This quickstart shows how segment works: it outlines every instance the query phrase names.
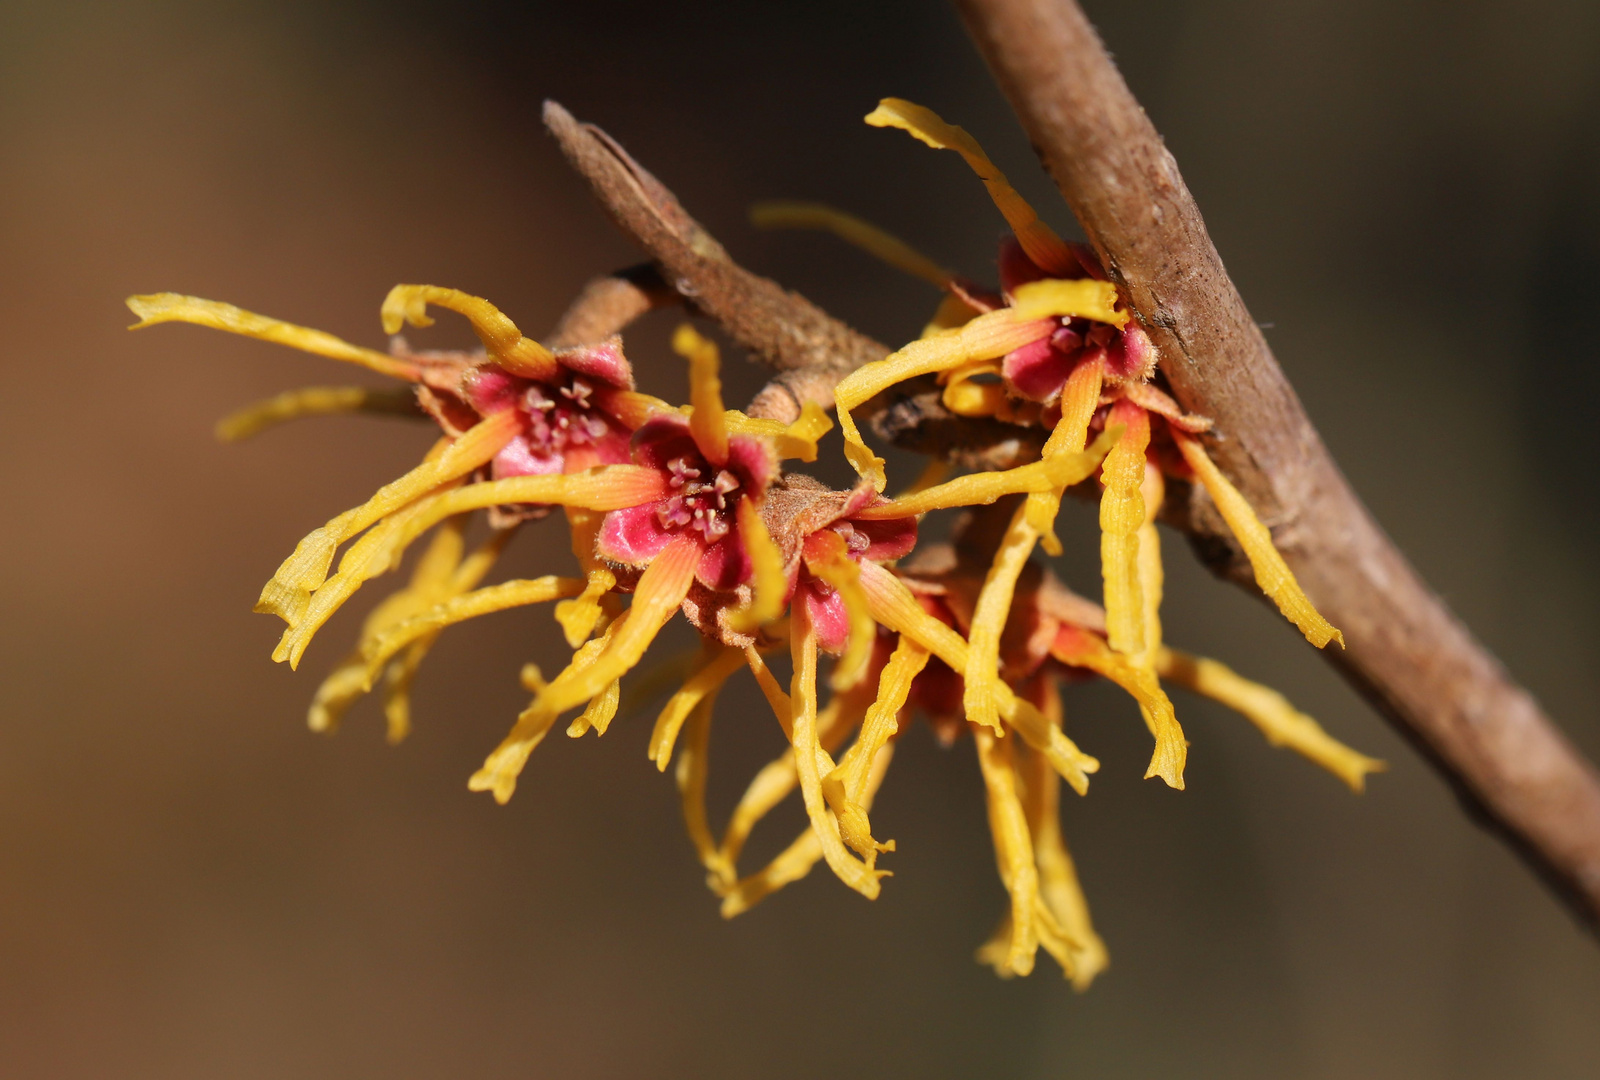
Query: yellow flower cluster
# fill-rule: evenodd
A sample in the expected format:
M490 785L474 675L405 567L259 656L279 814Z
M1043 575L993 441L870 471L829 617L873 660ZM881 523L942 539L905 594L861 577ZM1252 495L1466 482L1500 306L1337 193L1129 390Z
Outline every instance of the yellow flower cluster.
M831 421L814 405L788 426L724 408L716 346L685 325L672 342L689 364L689 403L681 407L636 391L620 338L554 351L527 337L489 301L439 286L396 286L381 308L386 332L430 324L430 304L466 316L484 346L479 352L415 353L396 335L385 353L217 302L165 293L129 299L141 327L170 320L199 324L351 362L410 384L397 392L355 387L306 387L241 410L218 425L222 438L243 438L295 417L352 412L410 413L436 422L442 436L418 466L306 536L265 586L256 608L288 624L273 658L297 666L317 631L364 582L399 568L410 545L433 532L404 586L371 611L352 650L314 693L309 724L327 732L380 680L391 742L410 730L409 690L428 649L448 625L515 607L550 602L573 658L550 680L529 664L521 676L533 699L468 784L506 802L532 752L568 712L567 735L604 734L625 703L671 691L650 732L647 754L661 771L673 760L685 824L725 915L738 914L821 863L866 898L877 896L894 841L875 837L869 815L899 735L918 712L945 742L970 734L987 788L987 813L1011 910L978 956L1004 975L1029 973L1042 946L1080 988L1107 964L1058 822L1060 781L1084 795L1099 764L1065 734L1059 684L1073 672L1107 678L1131 695L1156 744L1147 773L1181 789L1187 745L1162 679L1218 700L1356 789L1380 763L1341 745L1279 695L1214 662L1168 649L1159 628L1162 570L1155 522L1169 478L1203 486L1237 537L1264 591L1317 647L1342 639L1308 601L1250 507L1208 458L1199 438L1210 423L1184 412L1161 387L1152 345L1088 253L1057 238L965 131L910 103L889 98L866 119L963 155L1012 227L996 292L962 280L875 227L823 206L773 203L756 210L761 225L829 229L945 291L924 336L842 380L834 396L846 457L863 480L837 492L781 464L814 461ZM853 414L898 383L933 377L949 412L1049 429L1038 461L943 480L941 462L897 498L886 498L885 462L866 445ZM790 746L752 779L719 836L712 831L705 797L709 732L718 692L741 667L752 672ZM1061 553L1054 522L1069 489L1099 493L1104 607L1067 592L1033 555ZM562 509L580 574L482 584L520 525ZM798 789L809 826L767 866L743 874L739 858L756 824ZM694 657L638 671L661 627L681 612L704 640ZM952 545L917 545L917 521L941 510L965 513ZM784 648L793 667L787 693L767 664ZM489 528L474 548L466 539L480 510Z

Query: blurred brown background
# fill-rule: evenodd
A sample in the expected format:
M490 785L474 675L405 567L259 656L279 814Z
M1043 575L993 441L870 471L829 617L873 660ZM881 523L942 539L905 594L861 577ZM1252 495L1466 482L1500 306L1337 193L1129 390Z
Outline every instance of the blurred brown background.
M933 301L924 289L819 236L756 234L742 216L756 197L819 197L878 221L966 273L985 276L1002 224L961 162L859 122L881 95L910 96L969 128L1058 226L1071 225L949 9L925 2L720 5L175 2L127 5L0 3L0 307L5 335L0 538L0 1075L22 1077L850 1076L1591 1077L1600 1073L1600 952L1505 850L1467 821L1442 783L1264 606L1206 577L1171 537L1168 637L1273 682L1347 740L1394 763L1359 800L1218 708L1178 701L1193 747L1186 793L1140 780L1148 744L1130 702L1092 687L1069 702L1075 734L1106 766L1065 822L1114 965L1087 996L1074 995L1046 960L1032 979L1002 983L970 960L1002 909L971 750L907 737L873 820L900 843L883 899L869 905L821 871L733 923L721 922L680 828L672 784L644 758L648 716L619 720L605 739L547 741L506 809L463 785L522 704L518 664L562 659L546 610L496 616L446 634L418 682L413 738L388 750L369 704L332 740L305 732L304 705L385 581L324 630L298 675L269 662L278 624L248 611L260 585L302 534L410 466L431 438L423 429L377 418L306 422L237 447L213 442L216 416L281 388L350 378L328 362L185 327L126 334L126 293L197 292L380 345L377 302L399 280L455 285L492 298L531 331L546 329L585 278L633 259L539 128L538 101L551 95L618 136L741 258L887 340L912 335ZM1353 482L1432 583L1595 756L1600 373L1592 331L1600 294L1600 8L1587 0L1233 0L1096 3L1087 5L1182 165L1232 273ZM780 738L743 679L723 701L713 751L713 812L721 815ZM629 340L647 387L677 394L684 380L657 317ZM549 569L565 539L550 525L522 535L502 573ZM1064 575L1086 589L1095 583L1092 515L1080 511ZM789 806L754 855L787 841L801 820ZM750 393L760 373L732 359L730 398ZM463 325L445 321L418 343L465 344Z

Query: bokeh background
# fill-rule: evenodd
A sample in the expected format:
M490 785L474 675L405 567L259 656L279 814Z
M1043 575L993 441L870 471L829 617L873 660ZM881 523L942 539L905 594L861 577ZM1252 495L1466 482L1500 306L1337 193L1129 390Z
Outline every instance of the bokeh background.
M1140 780L1148 744L1131 702L1091 687L1068 702L1073 732L1106 766L1065 822L1114 965L1088 995L1075 995L1045 959L1033 978L1002 983L970 959L1002 910L971 749L908 734L873 819L900 844L882 900L867 904L821 871L732 923L721 922L678 822L673 784L644 758L648 716L619 720L604 739L547 741L505 809L463 785L523 702L518 665L562 661L547 610L500 615L447 633L418 681L413 738L389 750L369 703L331 740L306 733L303 709L383 583L326 628L297 675L268 660L279 626L249 610L261 583L302 534L411 465L432 436L386 419L313 420L231 447L212 440L215 417L282 388L350 378L326 361L186 327L125 334L127 293L192 291L379 345L377 303L394 281L447 283L493 298L532 332L546 329L584 279L633 259L539 128L538 102L551 95L620 138L742 259L887 341L913 335L934 299L923 288L820 236L757 234L743 216L757 197L819 197L878 221L968 274L985 276L1003 225L959 160L859 123L879 96L911 96L968 127L1058 227L1072 225L949 8L933 3L633 4L0 1L0 493L0 1075L22 1077L846 1076L1591 1077L1600 1072L1600 952L1502 846L1468 822L1442 783L1265 606L1207 577L1169 536L1168 638L1274 682L1344 739L1393 763L1361 799L1206 702L1178 701L1193 746L1187 792ZM1600 235L1600 8L1586 0L1094 0L1086 5L1184 169L1228 266L1354 485L1428 578L1593 757L1600 751L1596 702ZM725 696L713 740L713 813L722 814L781 738L744 681ZM681 391L665 315L639 325L629 343L648 389ZM503 573L544 572L568 557L557 527L520 536ZM1092 514L1079 508L1062 574L1086 590L1095 584ZM802 823L788 806L752 854L771 853ZM761 373L732 356L730 398L753 391ZM444 320L416 343L465 345L465 326Z

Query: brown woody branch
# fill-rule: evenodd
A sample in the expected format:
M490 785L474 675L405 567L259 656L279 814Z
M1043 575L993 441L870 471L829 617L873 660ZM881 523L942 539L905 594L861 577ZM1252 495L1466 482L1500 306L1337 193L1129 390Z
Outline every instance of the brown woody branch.
M558 103L546 101L543 119L572 166L588 181L595 196L620 229L650 254L667 285L693 308L717 321L729 335L779 372L747 409L753 415L792 422L808 400L832 408L833 390L840 378L864 364L887 356L889 349L834 319L798 294L734 264L724 248L685 211L674 195L599 128L579 122Z
M1425 584L1356 497L1318 436L1222 265L1172 156L1127 87L1080 8L1071 0L956 0L970 31L1075 215L1160 348L1162 369L1185 408L1214 418L1216 435L1208 445L1221 466L1274 528L1275 540L1313 601L1346 635L1348 650L1328 657L1451 782L1469 810L1503 836L1591 929L1600 927L1600 776ZM1223 525L1199 490L1192 495L1190 525L1202 554L1225 552ZM1224 558L1215 570L1240 580L1238 561Z

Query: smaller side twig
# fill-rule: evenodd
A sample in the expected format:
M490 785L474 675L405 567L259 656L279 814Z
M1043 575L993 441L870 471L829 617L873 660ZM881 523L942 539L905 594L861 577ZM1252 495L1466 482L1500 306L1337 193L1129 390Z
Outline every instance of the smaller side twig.
M564 313L545 343L549 348L563 348L600 342L617 333L647 312L679 301L679 296L667 286L654 264L645 263L594 278L586 284Z
M666 285L698 311L714 319L738 342L779 372L749 407L750 414L792 422L806 401L832 408L834 387L846 375L866 363L883 358L891 350L826 314L805 298L735 264L723 247L685 211L674 195L599 128L578 121L555 101L545 102L544 121L570 163L585 178L604 209L623 232L653 258Z

